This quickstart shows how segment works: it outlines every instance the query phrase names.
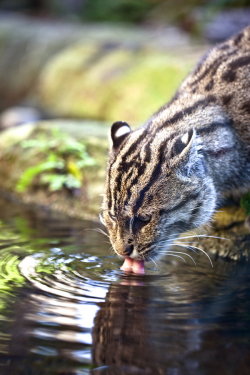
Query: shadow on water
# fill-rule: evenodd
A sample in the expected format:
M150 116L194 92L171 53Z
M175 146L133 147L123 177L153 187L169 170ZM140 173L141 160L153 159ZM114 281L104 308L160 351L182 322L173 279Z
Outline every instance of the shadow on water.
M183 263L164 258L157 266L148 265L146 276L126 275L119 271L120 261L111 252L105 238L94 230L99 224L56 217L42 211L37 214L0 201L0 374L22 375L57 374L94 374L122 375L129 374L165 374L169 375L190 374L249 374L250 359L250 262L235 263L216 258L213 269L207 258L202 256L196 258L197 266L189 262Z

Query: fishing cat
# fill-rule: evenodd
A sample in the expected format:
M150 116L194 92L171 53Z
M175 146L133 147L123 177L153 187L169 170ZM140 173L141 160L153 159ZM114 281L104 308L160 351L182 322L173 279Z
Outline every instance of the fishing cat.
M206 54L194 70L184 81L171 101L154 114L144 126L133 131L126 122L116 122L111 126L111 146L101 218L108 231L112 246L117 253L126 258L138 260L149 260L165 252L181 232L193 229L209 222L221 199L226 196L246 192L250 187L250 25L237 35L213 48Z

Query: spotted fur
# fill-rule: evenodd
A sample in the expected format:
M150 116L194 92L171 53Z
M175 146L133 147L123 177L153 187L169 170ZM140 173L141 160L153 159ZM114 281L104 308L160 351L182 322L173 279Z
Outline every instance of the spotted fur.
M143 127L132 132L128 124L121 122L114 123L111 130L111 146L106 183L106 189L102 209L102 220L108 231L112 245L119 255L146 260L158 255L168 246L169 240L173 240L182 232L196 228L209 221L221 199L227 195L238 194L248 190L250 185L250 27L246 27L241 33L210 50L193 71L182 84L172 100L151 117Z

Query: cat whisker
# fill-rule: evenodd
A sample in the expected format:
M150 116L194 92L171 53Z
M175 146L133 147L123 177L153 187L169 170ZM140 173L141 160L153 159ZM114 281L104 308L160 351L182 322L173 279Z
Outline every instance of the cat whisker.
M173 251L165 250L167 251L162 251L160 252L166 255L170 254L168 253L175 254L181 254L186 256L191 259L193 263L197 266L197 265L194 259L191 255L184 252L178 251Z
M170 252L165 253L166 256L172 256L177 258L181 258L179 259L184 260L182 261L186 263L186 261L182 256L178 255L174 254L176 253Z
M182 244L183 245L179 244L174 244L177 246L185 248L191 250L195 249L201 252L208 258L211 265L213 268L213 264L211 258L207 253L206 251L202 249L195 246L186 245Z
M154 258L149 256L149 260L153 262L155 266L155 267L158 271L159 267L155 261Z
M109 238L108 234L103 230L100 228L92 228L94 229L89 229L95 231L107 237L108 238Z
M181 237L178 237L178 239L185 239L192 238L196 239L205 238L210 238L219 239L228 240L230 239L218 236L214 236L210 235L202 234L201 235L197 234L198 235L193 235Z
M113 255L114 254L114 250L112 246L111 245L108 249L109 252Z
M182 254L190 258L195 265L197 266L197 265L194 259L191 255L184 252L176 251L173 253L178 254Z

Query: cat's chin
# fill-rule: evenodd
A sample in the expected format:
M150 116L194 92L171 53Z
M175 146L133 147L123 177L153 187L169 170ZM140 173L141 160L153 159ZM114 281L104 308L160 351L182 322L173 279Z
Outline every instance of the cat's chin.
M144 266L144 262L143 260L139 260L133 259L129 257L126 257L123 264L120 268L121 270L125 272L132 273L139 275L143 275L145 272Z

